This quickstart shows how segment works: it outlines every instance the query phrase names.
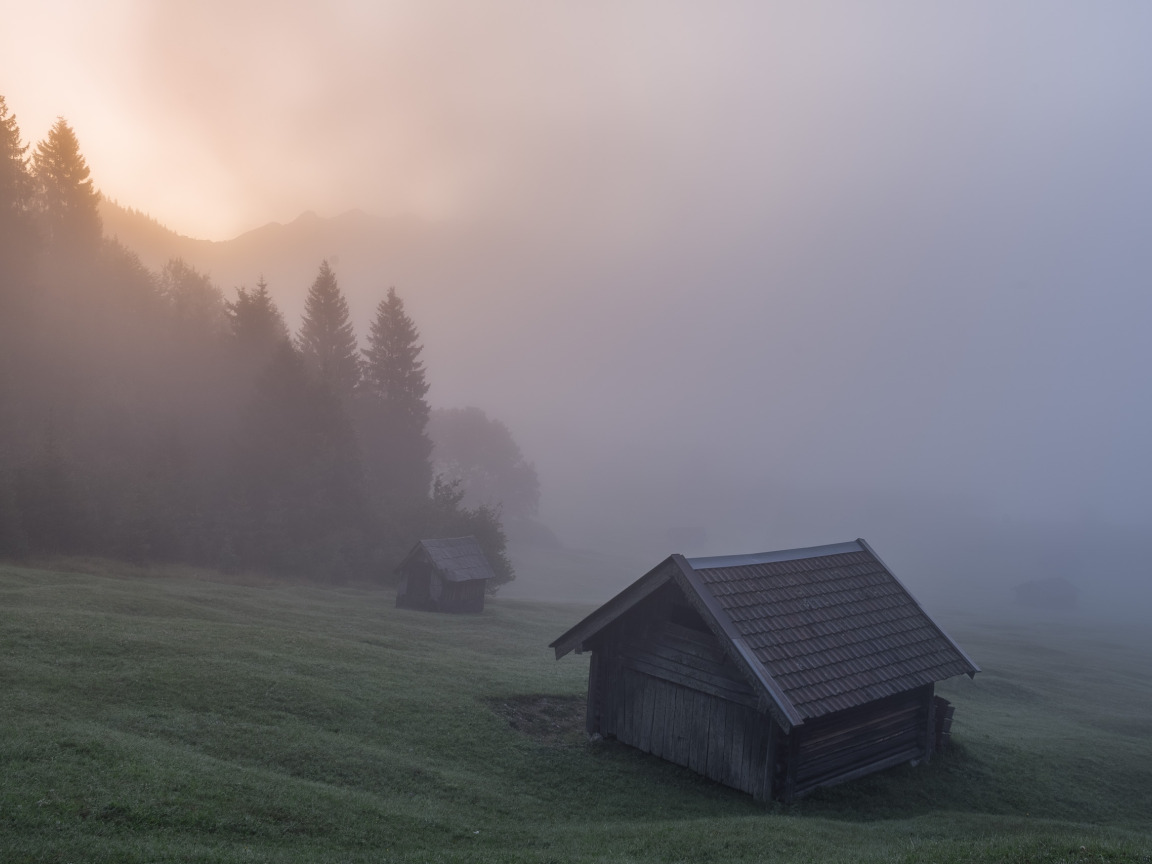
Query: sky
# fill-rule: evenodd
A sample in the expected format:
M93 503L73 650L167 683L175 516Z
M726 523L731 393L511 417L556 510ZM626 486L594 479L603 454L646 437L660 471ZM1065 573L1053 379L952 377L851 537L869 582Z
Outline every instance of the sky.
M451 309L422 304L420 284L403 285L423 334L438 404L477 404L506 421L542 474L545 512L587 543L639 526L705 525L734 546L710 553L835 541L932 518L961 536L970 525L1010 521L1149 526L1152 479L1149 322L1152 288L1152 6L1138 2L576 2L75 2L5 3L0 44L0 87L28 139L41 137L58 114L69 119L103 193L189 235L219 240L311 210L330 217L355 207L380 216L407 216L485 239L483 252L463 256L459 307L489 326L481 335ZM740 514L764 527L725 533Z

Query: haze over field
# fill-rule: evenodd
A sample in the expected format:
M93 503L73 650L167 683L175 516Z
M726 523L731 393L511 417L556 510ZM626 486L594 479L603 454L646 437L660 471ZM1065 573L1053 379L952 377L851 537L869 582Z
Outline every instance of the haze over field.
M1145 4L970 3L950 8L913 3L604 3L546 6L530 3L43 3L9 9L0 39L0 86L28 138L38 139L60 113L72 123L102 193L186 235L224 241L267 223L364 210L332 230L296 224L308 242L269 242L278 257L236 256L250 271L212 270L227 291L265 273L293 328L320 257L330 256L364 338L373 303L395 284L422 332L434 406L478 405L507 423L542 478L542 516L569 545L624 551L649 564L671 551L717 554L866 537L913 586L925 571L1008 594L1003 586L1044 573L1063 576L1110 603L1150 598L1150 577L1138 546L1152 519L1147 323L1152 314L1152 62L1146 45L1152 12ZM309 254L294 274L282 250Z

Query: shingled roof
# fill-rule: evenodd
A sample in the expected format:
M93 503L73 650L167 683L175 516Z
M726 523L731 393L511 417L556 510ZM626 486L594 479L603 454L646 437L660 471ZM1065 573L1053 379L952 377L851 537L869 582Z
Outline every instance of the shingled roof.
M558 658L572 649L581 650L586 641L667 581L676 581L724 647L749 678L771 700L769 706L787 729L808 720L961 674L974 675L979 669L930 617L863 540L839 544L750 555L687 559L675 554L551 644Z
M425 539L418 542L397 569L402 569L415 557L424 553L429 561L447 581L456 582L495 578L495 574L485 556L477 540L472 536L454 538Z

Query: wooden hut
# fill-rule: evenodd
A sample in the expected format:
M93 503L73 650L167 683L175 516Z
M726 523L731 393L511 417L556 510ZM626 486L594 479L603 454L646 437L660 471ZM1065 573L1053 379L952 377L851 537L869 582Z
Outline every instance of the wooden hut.
M397 568L400 578L397 589L396 606L431 611L462 613L479 613L483 611L485 595L489 579L494 579L495 575L477 540L473 536L420 540Z
M674 554L553 642L557 660L572 651L591 651L586 729L672 761L764 800L774 798L790 801L817 788L843 782L905 762L925 761L946 738L953 708L934 693L934 683L961 674L974 675L979 669L925 612L863 539L839 544L750 555L689 559Z

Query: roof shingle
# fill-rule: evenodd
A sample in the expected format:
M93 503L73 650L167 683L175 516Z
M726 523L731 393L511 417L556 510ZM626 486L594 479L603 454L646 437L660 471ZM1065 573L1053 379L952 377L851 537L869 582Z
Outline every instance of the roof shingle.
M425 539L419 541L398 569L402 569L422 549L434 567L450 582L459 582L495 578L495 574L485 556L477 540L472 536L454 538Z
M688 559L689 564L727 615L735 629L805 720L858 705L879 697L978 670L924 612L906 590L865 545L854 543L803 550L752 556L730 556L720 559Z

